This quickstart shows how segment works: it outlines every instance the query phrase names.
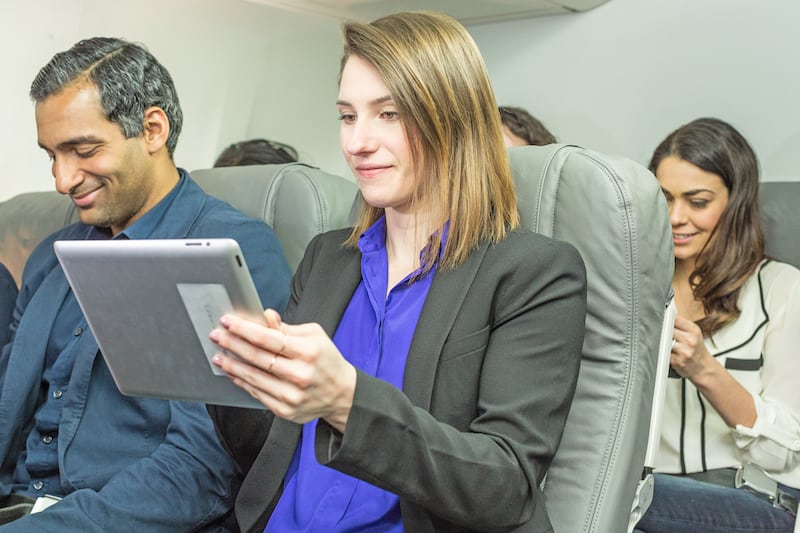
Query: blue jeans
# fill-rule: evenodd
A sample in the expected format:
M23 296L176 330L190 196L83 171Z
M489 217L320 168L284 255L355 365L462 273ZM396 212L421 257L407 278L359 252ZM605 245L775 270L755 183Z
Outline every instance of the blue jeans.
M653 501L649 509L636 526L635 531L650 533L684 533L701 532L705 533L776 532L793 533L795 518L784 510L774 507L766 499L753 494L745 490L702 482L689 478L655 473L655 480ZM800 491L781 485L781 489L791 493L796 497L800 495Z

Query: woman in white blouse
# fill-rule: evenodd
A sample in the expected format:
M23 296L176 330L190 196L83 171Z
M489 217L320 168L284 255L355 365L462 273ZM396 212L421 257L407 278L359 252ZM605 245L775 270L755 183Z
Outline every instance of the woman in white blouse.
M675 254L674 290L677 309L661 439L653 503L636 530L649 532L718 531L793 531L800 484L800 270L766 258L758 204L759 173L756 156L745 138L730 125L718 119L700 118L675 130L656 149L650 163L668 202ZM753 462L779 482L776 501L745 488L736 488L736 469Z

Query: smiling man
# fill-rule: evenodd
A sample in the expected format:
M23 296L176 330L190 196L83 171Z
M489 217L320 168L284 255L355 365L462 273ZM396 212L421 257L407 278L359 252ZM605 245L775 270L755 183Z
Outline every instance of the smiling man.
M235 488L234 466L220 445L203 404L128 397L119 393L53 252L53 241L64 239L234 238L239 242L264 305L282 309L288 298L290 272L272 229L204 193L185 171L175 166L173 155L182 123L182 111L170 74L143 46L112 38L96 38L82 41L54 57L38 74L32 85L39 145L50 157L56 190L72 198L82 221L47 237L32 253L21 286L12 329L16 334L0 355L0 525L0 531L172 531L217 530L231 506ZM28 514L33 503L56 502L42 512ZM120 324L119 328L135 328L137 324Z

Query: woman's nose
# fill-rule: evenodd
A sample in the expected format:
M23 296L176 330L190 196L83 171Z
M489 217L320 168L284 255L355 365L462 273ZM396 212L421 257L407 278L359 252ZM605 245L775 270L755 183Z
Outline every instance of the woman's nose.
M349 126L346 133L343 132L343 135L347 135L345 142L345 149L351 154L356 154L374 151L377 147L377 142L374 133L374 128L366 121L358 120Z

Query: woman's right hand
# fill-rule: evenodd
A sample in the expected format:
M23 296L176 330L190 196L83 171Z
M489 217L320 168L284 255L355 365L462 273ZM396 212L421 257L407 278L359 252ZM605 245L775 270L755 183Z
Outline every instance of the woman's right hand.
M754 400L750 394L705 347L702 331L694 322L681 316L676 316L674 325L672 350L670 361L672 368L681 376L691 381L702 395L707 399L729 427L740 425L752 428L757 416Z
M670 359L671 366L678 374L696 384L715 370L719 366L705 346L702 332L698 325L692 321L678 315L675 318L673 334L674 341Z
M223 369L236 385L244 389L277 416L299 423L321 418L343 433L352 405L356 382L356 369L344 358L320 325L311 323L294 325L283 323L278 313L269 309L264 312L266 324L234 315L226 315L220 320L222 327L211 332L210 338L221 347L238 357L216 354L213 358L214 364Z

